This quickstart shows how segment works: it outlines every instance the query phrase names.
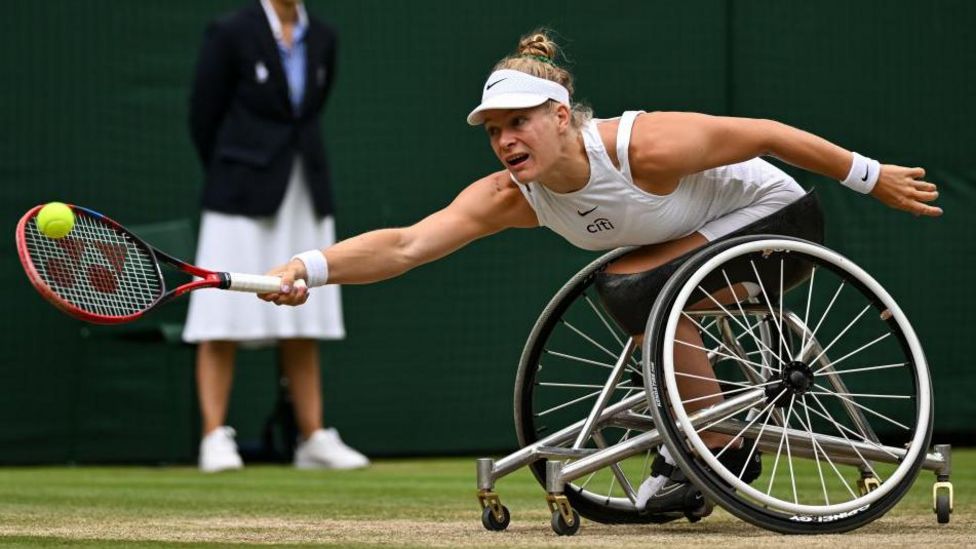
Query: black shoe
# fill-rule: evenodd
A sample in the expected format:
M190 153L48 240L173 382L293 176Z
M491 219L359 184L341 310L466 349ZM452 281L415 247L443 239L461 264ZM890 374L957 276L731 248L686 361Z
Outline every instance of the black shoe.
M642 514L651 515L678 513L697 519L711 514L713 505L706 501L701 493L685 476L677 467L666 463L663 457L659 455L652 464L652 474L646 482L650 482L657 478L659 482L662 477L666 479L661 487L650 496L643 508L639 507L642 502L638 499L638 508Z
M762 468L761 453L757 450L753 452L753 441L745 440L741 447L737 449L728 449L718 457L719 462L730 472L737 477L741 474L741 480L748 484L752 483L756 479L762 474Z

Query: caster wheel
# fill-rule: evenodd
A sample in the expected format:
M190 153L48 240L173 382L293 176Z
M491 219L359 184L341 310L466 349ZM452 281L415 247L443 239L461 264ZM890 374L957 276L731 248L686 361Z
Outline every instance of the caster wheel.
M580 525L580 517L576 510L572 510L573 525L568 525L560 512L553 512L551 522L551 527L556 534L562 536L570 536L575 534L578 532Z
M500 521L495 517L495 515L490 507L484 507L482 514L482 523L485 528L490 531L503 531L509 526L511 519L510 512L507 507L502 506L502 517Z
M941 493L937 495L935 504L935 511L937 515L937 522L940 524L949 524L951 511L950 500L949 494L945 493Z

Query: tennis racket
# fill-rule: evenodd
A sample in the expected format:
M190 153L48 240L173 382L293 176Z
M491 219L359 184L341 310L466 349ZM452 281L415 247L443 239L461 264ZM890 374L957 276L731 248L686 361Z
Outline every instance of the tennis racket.
M37 227L35 219L42 206L33 207L20 220L16 229L16 241L19 258L30 281L43 297L63 312L82 321L100 324L115 324L133 321L166 302L195 290L209 288L256 293L279 292L281 281L279 277L211 271L181 261L153 247L115 221L93 210L69 204L75 216L75 223L69 234L56 240L43 235ZM161 268L162 262L197 278L168 291Z

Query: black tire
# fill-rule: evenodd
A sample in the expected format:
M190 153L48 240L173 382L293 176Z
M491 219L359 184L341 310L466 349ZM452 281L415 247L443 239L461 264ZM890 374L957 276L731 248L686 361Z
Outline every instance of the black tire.
M935 510L937 517L938 524L946 524L950 522L950 517L952 510L951 510L949 493L941 492L937 494L935 502Z
M932 421L931 388L924 356L907 321L883 290L877 292L864 282L866 274L848 261L834 263L818 256L815 249L827 250L821 246L797 239L758 235L731 239L700 251L679 269L664 288L651 311L644 341L644 376L650 408L655 422L679 466L706 496L734 515L762 528L787 534L827 534L853 530L880 517L899 501L910 488L923 464L931 435ZM870 305L886 304L878 323L887 325L895 336L892 346L906 356L906 383L912 387L918 400L905 407L916 417L908 460L903 463L893 460L899 480L863 496L869 503L849 511L831 514L804 514L770 506L768 501L750 497L731 486L729 478L721 475L701 458L702 447L693 445L683 433L676 410L688 421L688 415L682 403L673 403L665 357L668 322L672 322L672 329L685 313L675 310L685 305L676 303L682 294L689 304L700 298L698 287L709 285L706 276L718 272L718 266L706 271L706 263L714 258L723 269L728 263L730 273L734 268L725 258L740 258L736 254L762 246L762 254L757 250L745 259L756 262L779 253L786 258L788 253L796 253L779 262L781 279L784 262L799 258L810 262L829 276L835 276L859 291ZM782 406L779 397L768 397L763 403L769 409ZM844 505L858 505L862 500L853 495ZM786 424L796 430L790 422L793 403L791 399L790 412L786 412ZM780 362L783 373L792 367L793 362ZM755 413L758 404L735 413ZM793 474L793 456L789 458L791 478ZM695 434L694 438L701 444L697 429L691 429ZM828 250L822 254L827 257L837 256ZM849 398L868 396L850 393ZM812 429L812 422L807 415L807 426ZM813 361L811 370L821 365ZM748 486L740 484L740 490L748 490ZM842 484L846 479L838 472ZM799 358L806 360L801 349ZM793 498L797 494L794 483ZM811 251L815 255L802 255Z
M511 515L509 509L502 505L502 517L500 521L495 517L495 515L490 507L484 507L482 514L482 523L485 528L490 531L503 531L509 526L511 519Z
M540 315L528 339L522 354L515 384L515 422L519 444L524 447L569 424L585 417L586 411L572 408L566 410L567 417L551 422L552 414L543 421L536 416L536 406L545 400L546 387L539 384L547 379L540 371L540 364L555 331L563 329L564 315L575 307L601 307L592 286L594 273L608 262L629 252L632 248L622 248L608 253L583 268L560 289ZM589 520L602 523L663 523L681 518L683 514L654 515L640 514L629 501L622 497L611 497L595 491L595 481L586 488L571 483L566 485L564 492L572 507ZM644 389L639 364L635 358L633 370L625 374L626 383L637 388L636 394ZM545 459L530 464L530 469L541 485L545 488ZM606 332L607 341L601 342L611 346L618 343ZM612 434L623 437L627 433L617 432ZM613 323L607 314L607 322ZM587 304L580 300L590 299ZM615 440L607 440L611 445Z
M553 531L560 536L571 536L576 534L580 527L580 516L575 509L572 511L573 525L568 525L562 515L559 511L554 511L551 518L551 526Z

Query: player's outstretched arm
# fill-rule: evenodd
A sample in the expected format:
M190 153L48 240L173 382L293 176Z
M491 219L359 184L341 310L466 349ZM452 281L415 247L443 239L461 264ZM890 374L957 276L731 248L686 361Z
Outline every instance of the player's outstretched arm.
M712 168L744 161L759 156L774 156L792 165L841 181L864 175L863 164L855 163L855 154L811 133L771 120L712 116L694 113L661 112L642 115L635 126L631 147L632 167L635 173L654 173L669 177L679 177ZM942 214L941 208L927 204L938 198L937 185L923 180L924 169L875 164L871 174L878 179L869 193L888 206L918 215L937 216ZM852 168L862 168L854 175Z
M375 230L342 241L322 251L328 264L328 284L366 284L396 277L416 267L443 257L478 239L508 228L539 226L535 214L508 176L505 170L477 181L466 188L446 207L407 227ZM305 263L296 258L288 263L271 270L268 274L282 277L282 293L260 294L261 299L279 304L298 305L307 300L307 290L294 284L295 279L309 279Z

